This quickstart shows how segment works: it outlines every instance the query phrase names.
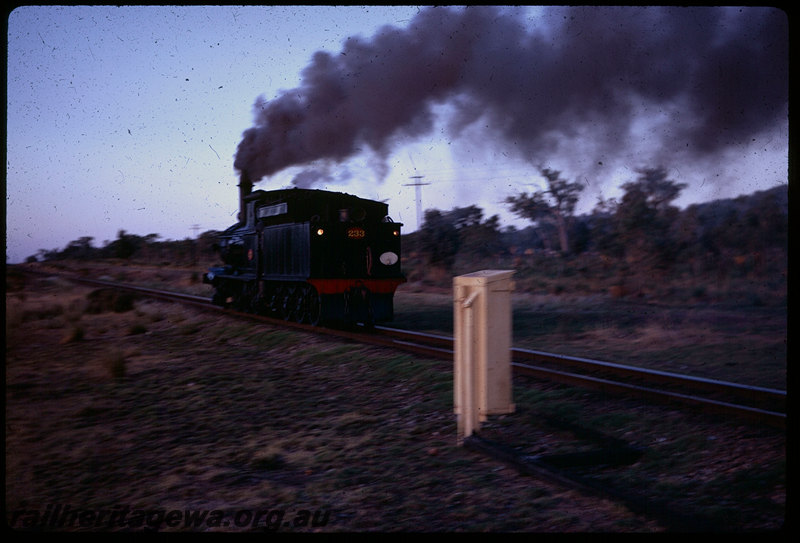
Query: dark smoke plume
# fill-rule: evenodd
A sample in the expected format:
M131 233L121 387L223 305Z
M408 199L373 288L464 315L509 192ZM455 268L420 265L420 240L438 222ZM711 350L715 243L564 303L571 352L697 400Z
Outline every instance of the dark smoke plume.
M667 130L658 136L666 148L701 156L748 142L788 116L788 23L785 13L771 8L584 7L544 8L534 31L527 28L523 10L491 7L439 7L422 10L406 28L384 27L370 39L349 38L338 55L318 51L303 71L301 86L268 101L261 97L255 103L256 123L244 133L235 158L235 168L256 181L291 166L305 165L321 160L329 164L343 161L368 147L384 159L396 143L429 133L435 124L434 105L449 104L446 122L451 137L458 137L466 127L480 126L487 140L510 148L534 164L559 149L562 138L582 134L611 154L629 144L637 115L643 112L664 116Z

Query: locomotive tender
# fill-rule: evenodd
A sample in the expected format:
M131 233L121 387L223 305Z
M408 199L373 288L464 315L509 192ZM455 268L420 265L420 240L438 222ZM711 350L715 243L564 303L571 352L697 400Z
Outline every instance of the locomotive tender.
M400 224L388 218L388 204L343 193L312 189L251 190L252 185L243 178L240 187L240 205L239 222L222 232L217 247L224 266L210 268L202 280L217 289L212 299L215 304L246 312L276 315L284 319L309 324L345 325L360 322L368 326L393 319L393 293L405 280L400 268L401 244Z

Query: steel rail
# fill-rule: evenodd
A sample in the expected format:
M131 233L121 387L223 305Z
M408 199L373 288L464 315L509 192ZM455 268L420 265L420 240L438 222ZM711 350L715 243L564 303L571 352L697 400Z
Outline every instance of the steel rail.
M519 374L608 393L615 393L647 400L655 400L660 402L695 406L706 412L721 414L731 414L757 422L765 422L777 428L785 428L786 414L781 412L775 411L676 392L616 381L552 369L514 363L514 370Z
M746 385L724 381L632 366L578 357L562 355L520 348L511 348L512 359L518 361L513 364L518 366L528 361L551 363L558 366L570 366L594 372L603 371L616 375L644 379L652 383L663 383L711 391L719 391L763 402L786 403L786 391L776 389ZM375 329L385 335L408 341L418 341L452 349L453 339L446 336L381 327Z
M577 357L567 356L526 349L512 348L512 368L518 374L563 384L669 403L689 405L711 412L734 415L758 422L765 422L776 427L785 428L786 420L785 408L786 391L757 387ZM196 306L206 310L216 310L232 316L373 345L393 348L428 357L453 360L453 338L441 335L376 326L369 332L313 326L261 315L239 312L213 305L208 298L146 287L78 276L70 274L24 269L24 271L42 275L56 275L79 283L127 290L167 301L178 301ZM592 373L607 373L616 378L633 378L650 383L698 389L719 393L723 393L764 403L779 404L782 410L766 409L673 391L583 374L568 372L558 368L529 365L530 360L563 367L568 366Z
M740 384L731 382L681 374L589 359L515 348L511 350L515 358L520 360L553 363L562 366L570 366L588 369L594 371L607 371L617 375L638 378L644 378L649 382L683 386L715 392L722 392L761 402L768 402L785 404L786 398L786 392L781 390Z
M516 348L511 348L512 366L515 373L563 384L669 403L691 405L712 413L733 414L758 422L765 422L776 427L785 428L786 418L785 410L786 392L781 390L744 385L722 381L581 358ZM560 366L572 366L591 373L609 373L616 379L623 377L632 378L652 384L659 384L682 388L698 389L750 400L760 404L778 406L767 409L751 405L744 405L722 400L662 389L588 375L568 372L558 368L529 365L523 361L541 361ZM415 338L423 343L429 341L437 345L437 350L452 353L452 339L445 336L380 327L379 332L396 339L398 345L414 344L410 339ZM449 345L449 349L443 349L441 345Z

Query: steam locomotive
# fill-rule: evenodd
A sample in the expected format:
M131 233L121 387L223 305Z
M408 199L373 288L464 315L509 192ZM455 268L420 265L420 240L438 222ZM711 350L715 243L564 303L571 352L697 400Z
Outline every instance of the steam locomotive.
M396 288L405 281L400 268L402 224L393 222L388 216L388 204L343 193L311 189L252 190L252 185L244 180L240 184L240 203L239 222L221 233L217 247L224 266L209 268L202 281L215 287L212 303L240 311L277 316L286 320L317 325L348 325L359 322L368 326L393 320L393 299Z

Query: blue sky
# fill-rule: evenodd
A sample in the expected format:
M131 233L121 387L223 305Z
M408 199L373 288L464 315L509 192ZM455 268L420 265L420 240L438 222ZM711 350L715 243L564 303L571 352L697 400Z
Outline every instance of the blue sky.
M342 58L349 37L367 43L386 24L403 31L425 8L414 7L170 6L91 7L25 6L11 12L8 19L7 166L6 182L7 262L18 262L42 249L59 249L78 237L93 236L95 247L115 238L119 229L139 235L156 233L169 240L194 236L194 227L222 230L236 221L238 173L232 164L244 132L254 124L254 105L259 95L268 101L296 90L316 51L328 51L333 59ZM325 163L323 180L314 186L388 201L392 218L414 231L417 221L413 176L423 176L422 207L443 209L478 204L489 214L501 213L504 224L524 225L509 215L501 203L505 196L541 187L535 163L561 170L569 180L585 180L587 187L582 205L588 212L599 194L616 197L620 183L634 179L634 171L680 119L677 107L641 101L641 112L627 127L625 142L612 157L596 136L596 119L559 134L559 145L534 161L529 152L515 152L513 140L498 137L479 120L455 132L451 128L457 105L447 99L427 105L434 119L428 129L409 137L394 136L384 155L366 145L345 160ZM669 170L676 180L691 184L679 204L735 196L787 183L788 120L782 119L747 140L691 163L677 150ZM543 10L529 8L501 11L532 31L548 24ZM261 189L289 187L308 164L276 172L255 185Z

